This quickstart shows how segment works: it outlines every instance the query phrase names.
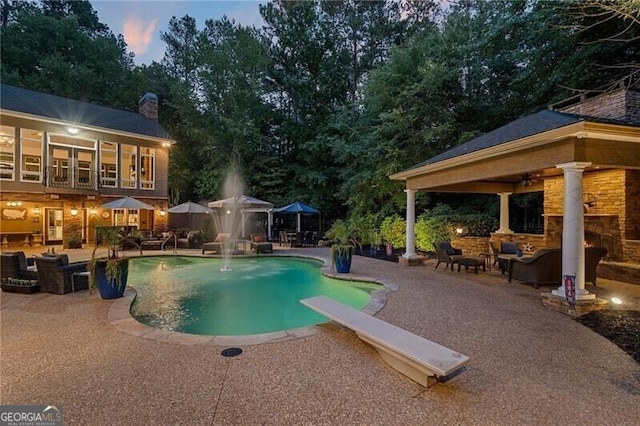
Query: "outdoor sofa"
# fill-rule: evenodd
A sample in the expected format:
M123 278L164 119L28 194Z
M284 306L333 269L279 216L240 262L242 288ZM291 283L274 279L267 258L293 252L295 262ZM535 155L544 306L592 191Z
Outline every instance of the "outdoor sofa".
M53 254L44 253L43 256L34 258L38 273L38 283L42 292L57 294L65 294L77 290L88 289L88 277L85 275L75 277L79 281L74 283L74 274L87 271L87 262L69 263L67 254Z
M562 250L560 248L542 249L536 251L532 257L517 257L510 260L508 268L509 272L508 279L510 283L512 279L532 284L536 289L540 285L556 285L560 286L562 283ZM585 282L596 284L596 272L598 263L607 253L606 248L596 247L587 247L585 250Z

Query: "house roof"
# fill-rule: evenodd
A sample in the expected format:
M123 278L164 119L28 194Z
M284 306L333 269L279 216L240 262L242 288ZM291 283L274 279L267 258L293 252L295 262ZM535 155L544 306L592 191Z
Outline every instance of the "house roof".
M120 131L157 138L170 139L169 134L157 121L150 119L141 114L102 106L26 89L5 84L1 84L0 91L0 109L71 123L78 126L87 126Z

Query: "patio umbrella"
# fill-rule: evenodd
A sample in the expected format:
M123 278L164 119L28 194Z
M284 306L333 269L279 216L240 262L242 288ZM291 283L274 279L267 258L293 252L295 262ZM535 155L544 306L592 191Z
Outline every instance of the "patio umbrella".
M238 197L232 197L211 202L208 203L208 206L212 208L227 208L236 206L241 209L268 209L273 208L274 205L272 203L255 198L249 196L243 195Z
M200 204L189 201L167 209L167 212L171 214L187 214L189 229L191 229L191 214L206 214L213 213L213 210L207 207Z
M283 207L277 208L273 210L274 213L297 214L297 232L301 232L301 215L305 214L306 215L317 214L321 213L318 210L305 204L296 201L290 204Z
M123 198L108 202L100 206L100 208L105 209L137 209L154 210L155 208L148 204L136 199L128 196Z

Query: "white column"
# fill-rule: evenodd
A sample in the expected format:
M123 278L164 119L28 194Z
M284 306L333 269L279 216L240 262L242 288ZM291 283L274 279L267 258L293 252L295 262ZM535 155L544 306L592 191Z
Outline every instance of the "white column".
M301 215L299 212L297 215L297 231L298 233L301 232Z
M564 178L564 196L562 246L562 275L576 275L576 300L582 300L595 299L595 294L590 294L585 288L585 259L584 234L583 189L582 184L584 168L592 164L581 162L562 163L555 166L563 170ZM564 282L558 289L551 291L555 296L566 297Z
M402 256L408 259L418 257L415 252L415 190L409 189L405 189L405 193L407 194L406 215L406 251Z
M513 232L509 227L509 197L512 193L498 193L500 200L500 228L495 233L508 234L512 234Z
M268 218L268 222L267 226L268 226L267 240L270 240L272 237L272 230L273 218L273 214L271 210L268 210L267 212Z

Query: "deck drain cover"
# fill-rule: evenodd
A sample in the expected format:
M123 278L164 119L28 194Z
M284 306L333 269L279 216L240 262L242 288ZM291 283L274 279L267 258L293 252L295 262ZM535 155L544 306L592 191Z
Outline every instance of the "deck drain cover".
M227 357L234 357L239 355L242 353L242 349L238 348L225 348L221 353L222 356Z

